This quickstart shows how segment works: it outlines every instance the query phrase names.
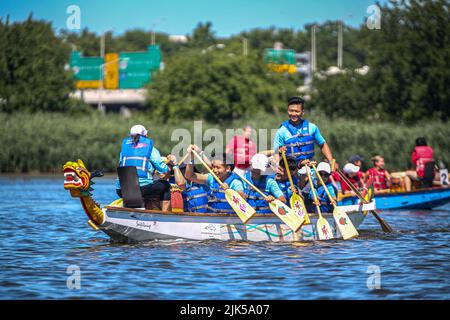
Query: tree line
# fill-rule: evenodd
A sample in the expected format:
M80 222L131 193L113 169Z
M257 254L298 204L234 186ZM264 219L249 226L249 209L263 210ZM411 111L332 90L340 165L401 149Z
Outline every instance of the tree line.
M381 29L369 30L363 21L360 27L343 26L345 72L333 76L319 75L315 77L307 106L332 118L349 117L362 120L416 123L425 119L447 121L450 115L449 94L450 71L447 66L450 59L450 24L449 2L445 0L409 0L381 6ZM300 75L280 75L269 72L262 62L263 49L273 47L274 42L281 42L286 47L300 52L309 51L311 46L311 23L298 30L284 28L252 29L224 39L216 36L211 22L197 24L185 43L171 43L168 34L156 33L156 40L163 52L166 69L158 74L148 88L147 114L165 119L203 118L210 121L231 120L259 111L275 113L284 108L286 97L297 94L296 88L304 81ZM75 89L71 72L66 67L72 49L81 50L86 55L100 55L100 35L85 29L77 33L64 31L56 34L49 22L33 19L31 15L26 21L10 23L7 18L0 21L0 112L35 112L39 111L66 112L80 109L82 103L70 99L69 94ZM337 51L337 21L328 21L317 26L317 70L325 70L336 63ZM151 39L151 32L135 29L118 36L110 32L105 34L106 52L133 51L145 50ZM370 71L365 75L357 74L353 69L368 65ZM226 45L221 49L206 51L205 49L218 43ZM243 38L248 42L248 56L243 56Z

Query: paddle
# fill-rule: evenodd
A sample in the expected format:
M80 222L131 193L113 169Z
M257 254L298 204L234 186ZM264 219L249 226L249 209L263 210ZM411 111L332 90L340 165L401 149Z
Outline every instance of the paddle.
M178 163L178 166L182 165L189 155L189 153L186 153L180 160Z
M310 224L310 220L304 203L302 198L297 194L295 186L294 186L292 178L284 150L281 150L283 160L287 174L289 182L292 187L292 195L290 199L290 205L293 210L303 219L305 220L305 225Z
M312 179L310 169L308 165L306 165L306 167L308 178L312 193L313 193L314 200L317 210L319 217L316 226L317 232L318 230L318 235L320 240L324 240L333 239L333 233L331 228L327 220L322 216L321 212L320 207L317 203L317 198L316 193ZM318 175L317 173L316 176Z
M332 197L320 174L313 163L310 163L317 174L316 175L327 195L334 208L333 212L333 216L341 234L344 240L350 239L354 237L358 236L358 233L352 222L345 211L341 210L336 204L335 200Z
M294 211L281 201L276 199L270 202L268 201L271 211L276 215L287 225L295 232L301 227L304 222L304 219L298 216L296 212ZM261 195L267 201L268 196L266 195L255 186L247 179L240 174L236 173L240 178Z
M368 203L357 189L348 179L342 172L340 169L336 169L339 175L355 193L356 195L360 200L361 201L366 204ZM382 218L381 218L375 210L371 210L370 212L372 213L379 223L383 231L387 233L391 233L393 230L389 224Z
M229 188L225 189L224 183L218 178L207 164L203 161L202 157L200 157L196 151L192 150L192 152L196 157L209 172L213 177L225 191L226 200L236 213L242 221L245 224L256 212L242 197L238 192Z

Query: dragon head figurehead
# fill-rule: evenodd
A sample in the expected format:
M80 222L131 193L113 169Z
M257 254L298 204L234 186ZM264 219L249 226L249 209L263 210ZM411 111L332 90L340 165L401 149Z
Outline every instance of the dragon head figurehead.
M77 162L68 161L63 167L64 175L65 179L64 183L64 187L66 190L70 190L72 196L75 197L87 196L90 195L91 187L91 173L87 169L82 160L78 159Z
M90 219L88 223L95 229L97 226L102 224L105 220L105 216L100 206L91 196L92 186L94 183L91 179L95 177L99 177L103 176L103 172L101 170L97 170L92 173L88 171L82 160L78 159L76 162L68 161L63 167L65 180L64 181L64 188L70 191L72 197L80 198L81 202L86 213Z

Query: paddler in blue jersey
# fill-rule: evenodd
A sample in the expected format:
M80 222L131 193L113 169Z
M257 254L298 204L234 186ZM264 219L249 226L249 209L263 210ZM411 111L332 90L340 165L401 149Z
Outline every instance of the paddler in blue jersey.
M330 178L331 173L331 169L329 164L325 162L322 162L317 165L317 174L319 174L323 181L328 191L332 198L334 203L336 203L337 195L337 190L333 185ZM333 212L334 207L327 194L324 188L317 177L315 188L316 188L317 200L318 201L317 205L320 206L321 213L328 213ZM313 203L314 197L311 189L308 197Z
M226 200L225 191L213 177L210 173L206 174L198 173L194 172L193 165L193 159L192 150L201 153L199 147L195 145L190 145L186 151L191 154L191 160L187 164L185 174L186 179L198 184L206 185L209 191L208 196L208 213L221 213L234 214L235 212ZM225 155L216 155L211 162L211 168L215 175L224 183L225 189L229 188L238 192L241 196L245 198L244 187L243 183L236 174L233 173L233 165L226 163L226 159Z
M298 188L299 184L299 180L297 177L297 167L295 159L291 157L287 157L287 161L288 165L290 171L294 186L292 187L288 178L283 159L280 160L275 177L275 181L277 182L278 186L283 193L288 203L293 193L293 187L296 189L296 193L299 194L299 190Z
M171 156L170 160L172 165L173 171L173 182L170 183L176 184L182 191L183 204L183 208L185 212L195 212L206 213L208 204L208 193L207 186L196 183L185 178L186 164L184 163L178 166L175 156L169 155ZM194 165L193 167L194 173L199 173Z
M295 158L298 168L302 167L301 162L305 160L312 160L314 156L314 145L317 144L321 149L322 153L327 160L331 163L333 158L330 148L322 136L318 127L314 124L303 118L305 101L300 97L293 97L288 100L288 110L289 120L283 122L277 131L273 142L274 150L274 154L278 157L277 161L279 161L279 157L278 153L280 147L285 147L286 155Z
M268 196L267 200L251 187L244 182L247 203L254 208L258 214L272 213L268 201L272 201L276 199L286 203L286 198L275 180L270 176L264 174L269 166L269 162L267 156L260 154L255 154L250 161L250 172L246 172L245 178L265 194Z
M118 166L136 166L139 184L145 204L147 209L157 209L167 211L170 209L170 185L167 181L159 180L154 181L153 174L155 170L161 173L166 173L169 169L161 156L159 151L155 148L151 139L147 137L147 131L143 125L135 125L130 130L130 137L124 139L122 143L120 157ZM118 178L116 184L116 190L119 197L122 197L121 188Z

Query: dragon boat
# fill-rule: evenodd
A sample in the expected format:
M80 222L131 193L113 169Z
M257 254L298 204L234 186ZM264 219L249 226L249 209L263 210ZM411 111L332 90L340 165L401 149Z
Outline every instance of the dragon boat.
M92 179L96 176L88 171L82 161L78 160L77 162L67 162L64 166L64 188L70 191L71 196L80 199L83 208L89 219L88 223L94 230L100 230L110 237L113 242L136 242L152 240L181 239L199 240L214 239L228 241L262 241L285 242L318 240L316 224L318 218L317 214L309 214L311 224L303 225L295 233L274 214L256 214L245 224L234 214L216 214L185 212L168 212L153 210L126 208L122 206L122 199L117 200L106 206L102 207L92 198ZM368 211L375 209L375 204L372 200L369 204L356 204L343 207L352 223L357 229L363 223ZM330 224L335 239L342 238L332 214L323 214Z
M429 188L419 189L408 192L395 190L384 192L379 192L374 194L375 203L376 203L377 210L391 210L395 209L414 210L428 210L445 205L450 202L450 187L433 187ZM338 204L343 206L356 204L359 201L357 197L352 195L344 195L340 194Z

